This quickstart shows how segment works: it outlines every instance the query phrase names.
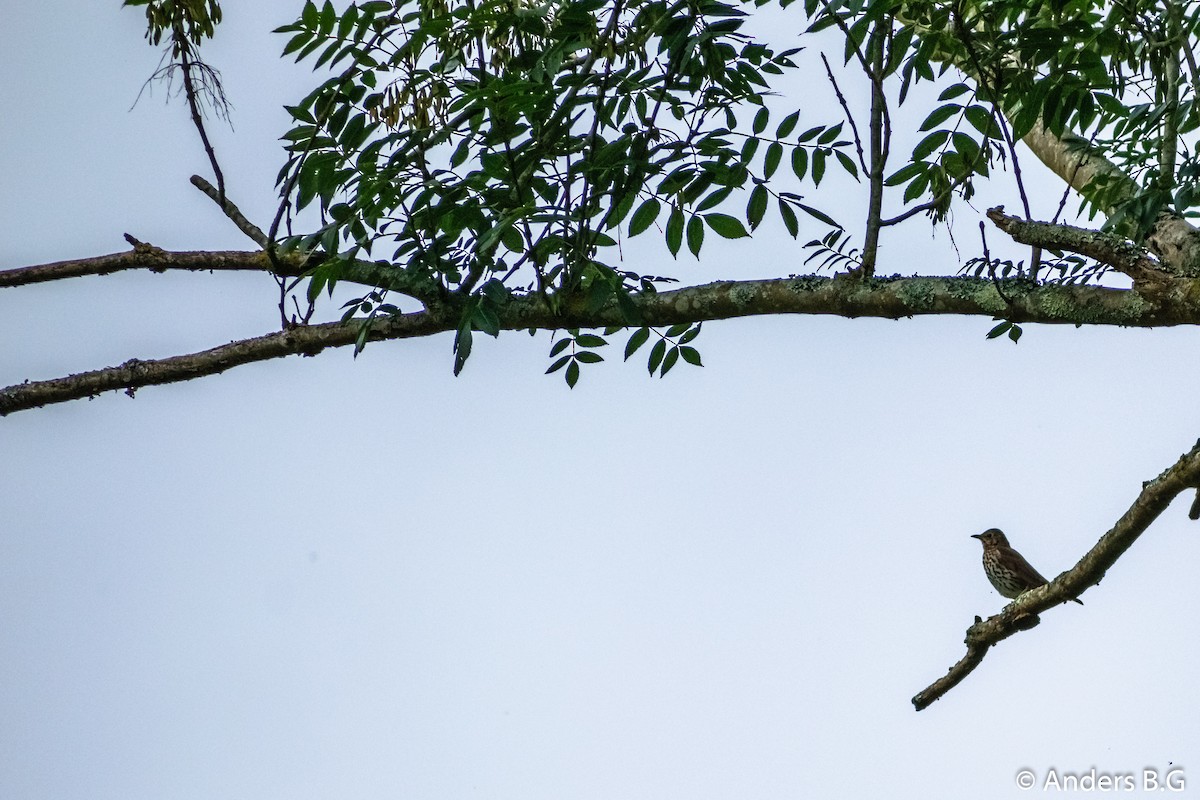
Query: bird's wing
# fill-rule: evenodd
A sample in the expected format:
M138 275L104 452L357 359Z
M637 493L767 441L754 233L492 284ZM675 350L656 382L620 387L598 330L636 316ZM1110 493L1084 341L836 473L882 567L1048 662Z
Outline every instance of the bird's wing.
M1006 555L1011 559L1009 562L1013 568L1023 579L1027 580L1031 587L1048 583L1049 581L1027 562L1025 558L1011 548L1002 548L1007 551Z

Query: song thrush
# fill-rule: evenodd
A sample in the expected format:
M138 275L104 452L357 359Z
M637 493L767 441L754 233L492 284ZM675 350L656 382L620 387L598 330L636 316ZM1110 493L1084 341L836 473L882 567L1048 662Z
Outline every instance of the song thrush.
M992 528L983 533L971 536L980 540L983 546L982 562L988 579L998 592L1006 598L1013 599L1028 590L1049 582L1039 573L1015 550L1011 547L1004 533L998 529ZM1082 601L1074 597L1074 601L1082 605Z

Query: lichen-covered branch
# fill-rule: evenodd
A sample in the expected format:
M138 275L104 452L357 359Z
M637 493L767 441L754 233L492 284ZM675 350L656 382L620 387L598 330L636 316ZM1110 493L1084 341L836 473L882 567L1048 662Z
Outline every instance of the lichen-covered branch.
M988 210L987 217L1000 229L1017 242L1051 250L1067 251L1083 255L1110 266L1134 279L1136 285L1142 283L1159 283L1169 280L1171 276L1160 264L1148 257L1144 249L1117 234L1070 225L1022 219L1005 214L1002 205Z
M1138 327L1200 324L1200 281L1173 280L1155 293L1090 286L1040 285L1014 280L996 282L986 278L952 277L876 277L870 278L802 276L784 279L716 283L633 297L645 325L659 326L760 315L798 314L897 319L925 315L976 315L1025 323L1116 325ZM133 360L117 366L50 380L22 383L0 390L0 415L53 403L93 396L101 392L175 382L217 373L242 364L296 354L312 355L323 349L354 344L364 322L355 321L306 326L229 344L198 353L153 361ZM595 328L628 324L615 304L593 312L584 297L563 298L556 311L538 294L515 297L498 309L499 326L505 330ZM460 315L450 306L440 306L424 311L373 320L368 340L402 339L457 329ZM240 254L266 262L265 254Z
M1155 521L1177 496L1190 488L1200 487L1200 440L1191 450L1181 456L1175 464L1147 483L1129 508L1115 524L1073 567L1059 575L1047 584L1024 593L997 614L984 621L977 620L966 632L967 654L944 676L913 697L912 701L917 711L929 706L956 685L979 664L990 647L1009 636L1035 625L1038 613L1079 596L1086 589L1101 582L1106 572L1133 544L1142 533Z

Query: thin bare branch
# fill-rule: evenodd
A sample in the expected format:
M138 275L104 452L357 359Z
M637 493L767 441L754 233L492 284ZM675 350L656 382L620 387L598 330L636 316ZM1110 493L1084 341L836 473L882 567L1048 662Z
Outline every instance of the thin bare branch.
M4 270L0 270L0 288L93 275L104 275L131 269L146 269L159 273L171 270L200 271L258 271L278 277L297 278L305 276L310 265L301 254L294 252L275 252L273 258L265 251L169 251L141 242L126 233L126 238L135 248L131 251L107 255ZM427 304L438 300L439 292L432 279L409 273L388 263L357 260L343 265L340 280L404 294Z
M118 366L76 374L52 380L23 383L0 391L0 416L13 412L97 395L106 391L123 389L132 397L137 389L145 386L167 384L220 373L235 366L291 355L315 355L328 347L339 347L354 344L363 322L351 322L307 326L235 342L196 353L155 360L130 359ZM427 335L448 328L427 314L423 312L372 321L370 339L393 339Z
M179 63L182 73L182 82L192 119L201 139L202 145L213 169L218 188L219 204L224 204L226 194L223 174L204 125L196 83L198 79L202 87L206 87L210 96L214 96L225 102L223 90L218 73L204 62L191 60L192 46L181 25L174 29L174 39L179 55Z
M193 185L213 200L237 227L258 245L266 249L270 240L262 230L247 219L236 205L200 175L192 175L190 181Z
M1047 584L1024 593L997 614L984 621L977 620L966 632L967 654L944 676L913 697L912 701L917 711L928 707L956 685L979 664L990 647L1013 634L1036 625L1036 614L1059 604L1071 601L1089 587L1100 583L1106 572L1134 543L1137 539L1162 513L1178 495L1190 488L1200 487L1200 440L1172 466L1147 483L1127 511L1072 568L1062 573Z
M828 80L831 84L837 99L851 128L858 158L858 162L864 173L868 173L870 168L867 164L861 139L854 116L851 111L848 103L838 84L827 58L823 52L820 56L825 68Z
M182 251L172 252L138 242L133 250L101 256L68 260L39 265L0 270L0 288L18 286L70 278L108 274L131 269L146 269L158 273L170 270L201 271L253 271L270 272L275 271L264 253L256 251ZM295 258L291 265L295 275L300 274L300 260ZM126 235L133 243L138 241Z

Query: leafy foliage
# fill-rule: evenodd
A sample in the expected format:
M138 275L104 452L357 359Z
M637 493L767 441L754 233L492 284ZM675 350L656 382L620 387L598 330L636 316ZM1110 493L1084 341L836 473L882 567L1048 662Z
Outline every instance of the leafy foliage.
M294 124L284 136L288 157L278 177L282 205L267 239L309 255L309 301L333 290L352 265L372 264L379 281L345 306L345 320L401 313L394 290L456 317L455 373L464 368L476 332L499 335L501 311L514 296L536 294L553 312L615 310L631 333L625 357L651 341L648 371L663 376L680 360L699 365L695 328L645 329L635 299L675 279L617 268L622 239L655 231L675 259L684 251L698 258L707 240L749 237L774 213L795 239L806 216L826 231L808 242L806 263L871 276L882 230L924 211L936 224L948 220L956 200L971 201L978 181L1011 164L1028 216L1030 207L1016 146L1027 135L1054 137L1088 159L1102 155L1112 162L1081 188L1082 203L1111 229L1140 243L1163 213L1195 216L1200 170L1195 42L1200 36L1200 6L1181 2L1069 0L803 0L808 36L839 35L843 67L860 67L871 92L869 110L853 109L824 61L845 119L800 121L807 111L766 101L781 76L797 67L798 48L779 52L747 33L748 0L370 0L343 7L307 0L297 20L277 30L288 37L283 51L321 74L320 85L288 109ZM145 9L152 43L169 34L176 53L210 36L221 15L217 0L125 0ZM1073 255L1031 253L1031 263L994 258L986 253L965 263L963 272L1072 284L1100 280L1108 268ZM831 164L868 188L866 232L860 239L797 190L825 186ZM599 363L605 336L572 330L552 343L550 368L575 386L583 364ZM898 167L888 165L894 125L910 125L915 144ZM915 114L893 115L923 82L931 84L938 97ZM885 219L884 198L904 210Z
M794 136L800 111L788 113L767 136L770 111L762 104L771 78L793 67L794 51L776 52L741 32L746 11L719 0L568 0L540 4L527 0L409 0L352 4L343 12L309 1L297 21L278 30L291 35L283 51L318 68L343 67L289 110L296 124L285 136L290 157L278 177L290 211L316 204L323 222L315 231L290 237L288 246L325 252L309 296L334 287L346 262L378 255L411 285L429 287L421 298L463 308L459 353L472 330L480 330L478 314L492 299L468 302L486 284L496 293L535 290L553 304L581 296L592 310L614 302L631 326L640 322L629 293L647 290L661 279L614 268L604 255L619 245L622 224L630 237L661 225L669 252L699 255L707 232L736 240L762 223L772 196L790 234L799 232L794 208L828 221L795 192L777 192L768 185L788 150L795 177L821 182L826 158L850 144L838 137L841 126L816 126ZM752 187L742 214L722 212L736 190ZM741 126L738 111L757 107L748 130Z
M1185 137L1200 128L1200 111L1196 104L1195 40L1200 32L1200 5L1176 2L1105 3L1094 0L1016 0L947 3L943 2L870 3L863 15L886 6L916 30L915 49L904 69L917 80L933 78L932 63L957 66L972 79L948 88L922 126L932 131L915 149L912 162L890 181L908 183L911 194L926 180L936 193L936 174L921 165L927 155L949 144L959 155L946 171L949 177L962 180L961 164L976 162L979 151L990 150L990 160L1004 151L995 145L998 134L1012 143L1039 127L1058 137L1075 142L1078 149L1102 153L1133 181L1101 175L1083 194L1093 213L1104 213L1107 227L1140 239L1161 212L1193 214L1197 178L1176 164L1176 153L1187 148ZM941 123L965 118L975 135ZM967 104L944 102L969 92Z
M146 37L151 44L157 46L166 33L172 41L172 57L178 57L186 41L193 46L199 45L203 39L213 37L216 25L222 21L222 12L217 0L124 0L123 6L132 7L144 6L148 25Z
M807 242L804 247L813 251L804 261L806 265L818 259L822 260L815 266L818 270L828 267L851 269L859 268L862 263L859 249L852 246L853 237L841 228L835 228L827 233L824 237Z

